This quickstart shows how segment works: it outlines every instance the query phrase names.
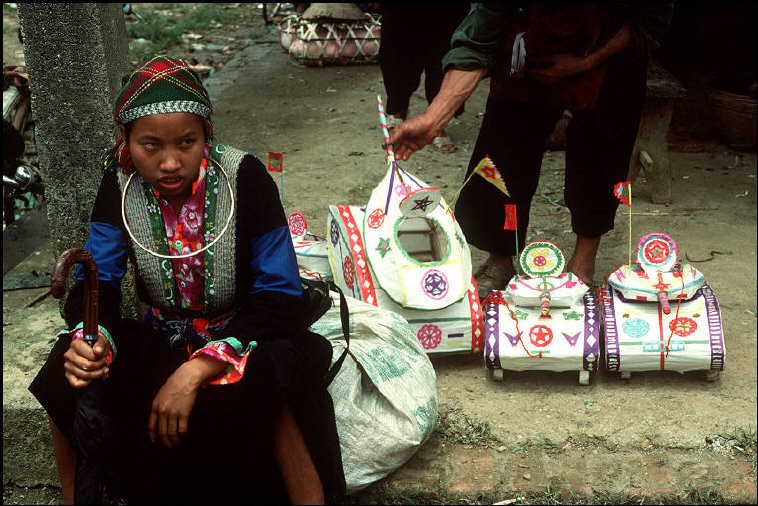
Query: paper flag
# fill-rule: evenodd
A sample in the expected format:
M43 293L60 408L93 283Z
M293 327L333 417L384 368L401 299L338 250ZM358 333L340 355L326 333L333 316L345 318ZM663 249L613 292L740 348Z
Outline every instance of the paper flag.
M479 174L487 181L493 185L506 195L510 197L510 194L500 173L492 161L487 155L478 163L473 172Z
M630 206L631 204L630 194L631 194L631 181L618 182L614 187L614 195L625 205Z
M517 223L516 204L505 204L504 207L505 211L505 215L504 230L517 230Z
M268 152L268 171L273 172L283 172L283 153Z

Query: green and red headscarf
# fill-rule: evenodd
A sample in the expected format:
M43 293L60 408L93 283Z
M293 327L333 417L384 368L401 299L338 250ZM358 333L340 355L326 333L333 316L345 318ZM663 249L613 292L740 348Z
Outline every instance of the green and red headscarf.
M210 120L212 109L210 98L197 73L191 69L186 62L163 55L156 55L136 70L122 79L122 89L116 100L114 110L114 119L118 124L126 125L140 118L148 115L181 112L193 113L205 119L205 127L209 142L212 136L212 124ZM128 145L123 138L119 138L105 160L106 167L117 161L125 174L130 174L134 169Z

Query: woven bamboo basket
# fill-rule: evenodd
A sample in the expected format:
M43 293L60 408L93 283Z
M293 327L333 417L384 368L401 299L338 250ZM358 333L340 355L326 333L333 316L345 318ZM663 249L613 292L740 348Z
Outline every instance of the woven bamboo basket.
M726 90L714 82L707 95L708 106L715 123L725 138L730 147L738 151L756 151L756 125L758 109L756 98Z

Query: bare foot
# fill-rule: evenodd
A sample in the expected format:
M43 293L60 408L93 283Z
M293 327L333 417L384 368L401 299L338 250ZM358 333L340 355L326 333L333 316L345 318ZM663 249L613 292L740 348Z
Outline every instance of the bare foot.
M567 265L567 270L577 276L589 286L593 281L595 270L595 261L600 241L600 237L589 237L577 236L575 249L573 254Z
M591 264L581 265L572 258L567 265L567 270L575 275L580 278L583 282L589 286L593 283L595 269L594 260Z

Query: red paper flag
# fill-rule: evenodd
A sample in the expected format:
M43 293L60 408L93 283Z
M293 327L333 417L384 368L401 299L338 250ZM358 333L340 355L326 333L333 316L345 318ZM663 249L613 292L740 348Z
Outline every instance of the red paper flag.
M273 172L283 172L283 153L268 152L268 171Z
M625 182L620 182L615 185L613 190L616 197L625 205L630 206L631 204L630 194L631 190L631 185L630 181L623 181Z
M505 211L505 215L504 230L517 230L517 223L516 204L505 204L504 207Z

